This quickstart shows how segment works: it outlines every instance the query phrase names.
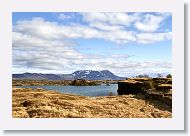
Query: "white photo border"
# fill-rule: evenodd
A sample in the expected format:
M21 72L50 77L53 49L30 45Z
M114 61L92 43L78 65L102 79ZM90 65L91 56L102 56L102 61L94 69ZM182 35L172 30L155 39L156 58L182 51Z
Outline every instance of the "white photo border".
M184 5L183 1L179 0L150 0L102 0L91 0L87 1L81 0L55 0L57 1L49 0L37 0L39 1L31 0L24 1L22 0L1 0L0 7L0 15L2 18L0 22L0 64L1 68L0 72L1 78L0 110L1 126L4 130L184 130ZM71 118L12 118L12 12L172 12L172 76L173 80L172 109L172 118L112 118L78 118L80 119Z

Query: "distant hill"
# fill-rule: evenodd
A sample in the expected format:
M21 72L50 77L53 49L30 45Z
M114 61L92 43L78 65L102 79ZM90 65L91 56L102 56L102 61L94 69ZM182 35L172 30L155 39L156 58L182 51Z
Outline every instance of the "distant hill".
M88 70L78 70L80 71L76 71L73 73L71 74L73 75L75 79L79 79L79 78L83 79L92 80L121 80L126 78L119 77L115 75L111 72L107 70L98 71Z
M60 80L61 79L60 75L52 74L48 74L34 73L24 73L22 74L13 74L12 77L14 79L27 79L42 80L46 80L44 79L53 80Z
M13 74L12 77L14 79L25 79L42 80L71 80L78 79L95 80L122 80L126 78L120 77L119 77L115 75L111 72L107 70L98 71L90 70L79 70L77 71L76 71L71 74L49 74L33 73L29 73L17 74Z

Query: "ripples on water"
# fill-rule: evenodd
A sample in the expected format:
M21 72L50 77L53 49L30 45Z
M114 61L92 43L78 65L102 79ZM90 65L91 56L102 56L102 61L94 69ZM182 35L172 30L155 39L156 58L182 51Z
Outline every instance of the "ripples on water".
M76 94L86 96L106 96L110 95L111 92L113 95L117 95L117 91L118 85L116 84L110 84L110 86L108 86L104 84L103 84L99 86L18 86L18 88L33 88L33 89L37 88L41 88L49 90L55 90L63 93Z

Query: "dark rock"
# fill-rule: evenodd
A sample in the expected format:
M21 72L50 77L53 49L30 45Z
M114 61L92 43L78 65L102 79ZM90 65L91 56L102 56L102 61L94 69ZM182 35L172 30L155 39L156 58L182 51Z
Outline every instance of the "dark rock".
M117 91L119 95L128 94L132 94L143 93L151 88L149 83L145 82L143 82L132 80L127 80L123 81L119 81L118 84L118 89Z
M25 107L31 106L32 103L31 102L26 100L27 101L22 102L21 105Z

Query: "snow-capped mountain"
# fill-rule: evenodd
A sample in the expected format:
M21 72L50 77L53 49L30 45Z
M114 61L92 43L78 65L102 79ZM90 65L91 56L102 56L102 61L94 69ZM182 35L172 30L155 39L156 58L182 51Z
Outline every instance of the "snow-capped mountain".
M80 79L95 80L119 80L124 79L126 78L119 77L115 75L111 72L107 70L98 71L90 70L78 70L80 71L76 71L73 73L71 74L73 75L75 79Z
M69 80L78 79L95 80L121 80L126 78L120 77L119 77L115 75L111 72L107 70L98 71L90 70L79 70L77 71L76 71L71 74L49 74L33 73L29 73L17 74L13 74L12 77L14 79L25 79L42 80Z

